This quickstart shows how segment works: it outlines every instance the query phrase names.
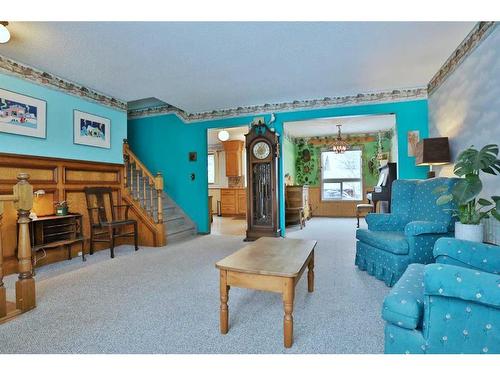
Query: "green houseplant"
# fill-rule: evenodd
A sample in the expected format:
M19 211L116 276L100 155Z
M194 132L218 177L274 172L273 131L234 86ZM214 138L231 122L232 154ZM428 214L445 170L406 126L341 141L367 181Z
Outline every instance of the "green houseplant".
M456 202L457 208L453 210L454 214L458 219L455 225L455 237L457 238L475 241L482 242L484 229L481 220L490 216L499 221L500 221L500 196L492 196L490 200L483 198L479 198L483 185L480 176L480 172L496 175L500 174L500 161L498 157L499 150L498 145L490 144L485 146L479 151L471 146L459 154L454 169L455 175L462 178L453 187L450 191L445 187L436 189L438 193L442 194L437 200L437 205L443 205L452 201Z

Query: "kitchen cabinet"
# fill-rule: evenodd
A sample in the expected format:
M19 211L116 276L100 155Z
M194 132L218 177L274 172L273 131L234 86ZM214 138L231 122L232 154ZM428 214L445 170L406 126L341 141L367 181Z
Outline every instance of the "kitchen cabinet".
M228 141L222 142L225 153L226 177L238 177L243 175L242 157L242 153L244 148L244 142L239 140Z
M246 188L222 188L221 191L221 212L223 216L228 216L245 215L246 213L247 202L246 201Z

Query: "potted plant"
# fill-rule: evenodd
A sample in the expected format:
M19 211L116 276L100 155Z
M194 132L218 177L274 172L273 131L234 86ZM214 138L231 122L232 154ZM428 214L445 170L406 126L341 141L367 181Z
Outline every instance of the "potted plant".
M64 216L68 214L68 205L66 201L59 201L61 202L56 202L54 203L56 207L56 215L59 216Z
M480 177L480 172L496 175L500 173L500 161L497 156L499 151L498 145L488 144L478 151L471 146L459 154L454 169L455 175L462 178L448 191L447 187L438 188L437 191L442 194L437 200L437 205L443 205L451 201L455 202L458 208L452 210L458 219L455 225L455 237L461 239L479 242L483 242L484 231L484 227L480 220L491 216L500 222L500 196L492 196L491 201L483 198L478 198L483 186Z

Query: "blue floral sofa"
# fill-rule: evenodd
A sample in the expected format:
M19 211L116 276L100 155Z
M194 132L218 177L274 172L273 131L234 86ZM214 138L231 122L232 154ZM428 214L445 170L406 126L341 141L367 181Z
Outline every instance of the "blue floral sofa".
M389 214L380 214L372 213L365 216L369 229L358 229L356 233L357 238L355 263L359 269L364 270L378 279L383 280L388 286L392 286L401 276L409 264L414 263L427 264L433 262L432 252L435 241L440 237L453 235L454 227L454 220L448 209L452 208L453 202L443 206L436 205L437 196L434 190L441 185L450 187L458 181L454 178L434 178L426 180L395 180L392 185L392 197L391 206L393 211Z
M434 254L437 263L426 265L412 263L384 301L382 315L386 321L385 334L385 352L394 354L411 353L470 353L481 354L500 353L500 247L450 238L441 238L435 243Z

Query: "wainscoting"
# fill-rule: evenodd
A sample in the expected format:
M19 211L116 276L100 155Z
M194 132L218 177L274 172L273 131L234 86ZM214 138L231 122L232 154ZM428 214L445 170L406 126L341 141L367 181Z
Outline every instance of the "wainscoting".
M70 212L77 212L83 214L83 232L86 239L84 248L87 254L89 249L89 223L84 191L84 186L108 186L112 188L115 202L133 203L124 188L123 179L124 166L120 164L90 162L51 158L26 156L6 154L0 154L0 194L12 194L12 188L17 182L16 177L19 172L27 172L30 176L29 182L33 185L34 191L44 190L45 194L34 198L33 212L40 216L54 214L55 210L54 202L67 200ZM12 203L6 203L3 218L2 235L2 245L4 256L4 270L6 274L15 273L17 268L16 249L16 218L17 214ZM129 212L129 217L138 220L139 244L146 246L162 246L164 239L159 238L154 223L145 216L138 206L133 204ZM67 252L62 248L48 250L45 258L37 260L37 266L67 259ZM81 246L77 244L71 248L72 256L77 256ZM96 250L107 248L106 244L96 244Z
M310 205L312 209L312 217L356 217L356 205L360 203L369 203L366 199L362 201L321 201L321 187L309 187L309 199ZM365 189L364 197L366 197L366 191L371 191L372 188L368 189Z

